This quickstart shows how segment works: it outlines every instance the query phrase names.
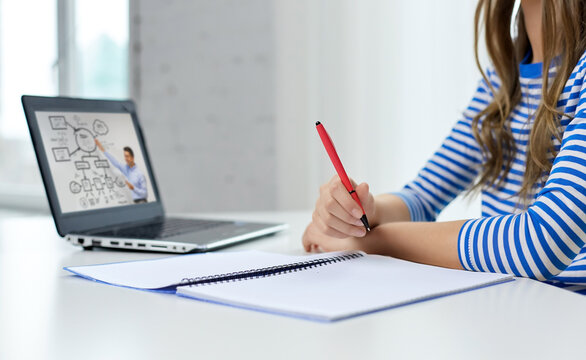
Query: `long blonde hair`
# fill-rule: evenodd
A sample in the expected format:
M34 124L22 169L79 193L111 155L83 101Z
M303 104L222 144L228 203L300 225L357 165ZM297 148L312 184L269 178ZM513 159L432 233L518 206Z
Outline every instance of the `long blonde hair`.
M519 79L519 64L531 49L524 22L522 9L519 9L516 20L516 38L512 37L511 30L515 1L511 0L480 0L477 6L475 16L475 55L477 65L493 94L493 101L475 116L472 123L473 134L479 143L485 159L484 165L477 180L469 191L500 185L510 170L515 154L515 143L508 119L512 111L521 99L521 89ZM527 154L526 168L519 198L526 208L528 200L534 195L536 185L542 185L552 166L552 158L556 156L553 139L560 139L559 124L560 118L566 114L557 110L557 101L571 72L586 49L586 33L585 0L542 0L542 40L543 56L542 97L534 118L534 122L530 132ZM501 85L497 90L491 84L479 61L479 39L483 24L487 50ZM555 77L550 82L547 72L552 64L557 66Z

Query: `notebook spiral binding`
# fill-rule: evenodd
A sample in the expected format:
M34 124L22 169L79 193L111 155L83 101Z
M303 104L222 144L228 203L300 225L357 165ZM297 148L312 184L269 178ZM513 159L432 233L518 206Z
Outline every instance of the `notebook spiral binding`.
M301 271L312 268L350 260L366 256L361 252L353 252L325 258L274 266L222 274L191 278L183 278L177 286L199 286L213 284L246 280L256 278L272 276L287 273Z

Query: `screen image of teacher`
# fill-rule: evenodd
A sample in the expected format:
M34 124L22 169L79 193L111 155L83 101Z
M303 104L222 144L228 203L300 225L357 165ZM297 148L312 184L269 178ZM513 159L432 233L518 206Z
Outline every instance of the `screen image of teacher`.
M102 151L111 164L119 170L126 177L125 182L128 187L131 191L133 201L137 204L147 202L147 194L146 179L143 173L139 170L134 161L134 153L132 149L127 146L123 148L125 164L120 163L116 158L106 151L99 140L95 139L96 144L100 151Z

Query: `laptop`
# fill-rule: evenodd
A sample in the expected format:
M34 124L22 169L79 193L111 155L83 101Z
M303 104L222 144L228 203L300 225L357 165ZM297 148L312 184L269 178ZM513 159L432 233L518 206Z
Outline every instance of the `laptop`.
M288 227L282 223L259 223L170 217L166 216L133 101L95 100L58 97L25 96L22 101L29 129L50 207L58 233L71 243L89 249L96 247L178 253L209 251L241 242L272 234ZM198 193L193 192L194 200Z

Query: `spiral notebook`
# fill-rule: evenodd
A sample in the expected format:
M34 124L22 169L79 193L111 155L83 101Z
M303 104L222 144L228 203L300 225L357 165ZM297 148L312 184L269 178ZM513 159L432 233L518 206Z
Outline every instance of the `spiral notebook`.
M107 284L145 290L173 293L193 299L237 307L321 321L334 321L508 281L514 278L508 274L478 273L419 264L384 256L368 255L362 252L338 252L301 256L293 256L255 251L212 253L176 256L160 259L85 266L66 267L65 269L79 276Z

